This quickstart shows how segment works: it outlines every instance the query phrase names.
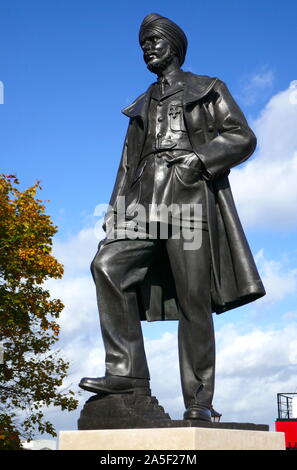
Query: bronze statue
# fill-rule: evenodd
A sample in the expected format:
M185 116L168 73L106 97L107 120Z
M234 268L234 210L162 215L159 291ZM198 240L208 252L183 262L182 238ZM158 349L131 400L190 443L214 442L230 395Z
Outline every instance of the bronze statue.
M141 320L151 321L172 319L179 320L178 337L181 380L185 406L184 419L195 419L209 421L214 390L215 348L212 313L221 313L260 298L265 292L237 214L228 180L230 169L246 160L256 148L256 138L238 106L221 80L207 76L196 75L181 69L187 50L187 39L181 28L170 20L157 14L149 14L143 21L140 29L139 40L148 69L157 76L157 80L123 112L130 120L119 169L105 221L107 236L101 243L91 266L92 273L96 284L102 334L106 352L106 376L99 378L82 378L80 385L83 389L97 393L139 393L149 390L149 373L143 343ZM147 216L139 237L134 238L127 235L136 214L140 207L145 209ZM200 206L198 213L190 209L187 217L180 217L172 211L170 220L156 207ZM184 248L188 238L186 229L193 232L199 227L200 241L196 247ZM117 202L124 197L124 217L118 217ZM150 224L155 224L157 236L151 236ZM164 224L168 233L161 237Z

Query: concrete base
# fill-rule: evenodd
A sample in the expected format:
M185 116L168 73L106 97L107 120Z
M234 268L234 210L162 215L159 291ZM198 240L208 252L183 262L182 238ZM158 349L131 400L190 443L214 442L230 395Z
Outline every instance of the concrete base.
M61 431L59 438L59 450L285 450L285 442L284 433L277 432L257 431L247 431L230 429L190 428L181 428L129 429L97 430L75 431Z

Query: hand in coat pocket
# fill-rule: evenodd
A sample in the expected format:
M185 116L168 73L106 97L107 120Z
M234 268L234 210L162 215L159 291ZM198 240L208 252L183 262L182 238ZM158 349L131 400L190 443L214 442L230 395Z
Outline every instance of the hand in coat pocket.
M176 157L172 159L166 161L168 165L168 166L172 166L174 164L181 164L184 166L192 167L199 171L203 172L203 165L201 161L197 155L192 152L188 154Z

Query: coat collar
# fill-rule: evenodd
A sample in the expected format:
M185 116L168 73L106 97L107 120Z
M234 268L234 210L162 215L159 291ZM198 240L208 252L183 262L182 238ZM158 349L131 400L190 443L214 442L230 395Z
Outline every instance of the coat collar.
M184 83L182 83L179 81L174 83L165 90L165 93L161 95L160 88L156 85L153 87L151 97L154 98L159 101L159 100L163 100L169 97L170 96L175 94L181 91L183 91L184 87Z
M212 77L195 75L189 72L182 72L183 83L182 81L181 84L184 89L184 96L183 98L185 106L198 101L208 94L214 86L218 79ZM146 117L149 103L151 95L155 81L148 89L145 93L140 96L130 105L122 110L122 113L131 118L134 117L140 117L144 121Z
M184 93L184 104L187 105L198 101L205 97L213 88L216 83L218 79L214 77L203 76L195 75L189 72L184 73L185 77L185 81L186 85Z
M135 117L139 117L143 119L144 120L145 119L153 87L154 83L153 85L152 83L146 92L141 95L131 104L127 107L123 109L122 108L122 113L131 118Z

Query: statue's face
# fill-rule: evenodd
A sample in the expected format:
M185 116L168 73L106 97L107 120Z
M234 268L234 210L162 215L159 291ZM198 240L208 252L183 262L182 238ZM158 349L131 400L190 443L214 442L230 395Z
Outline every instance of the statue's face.
M149 70L154 73L159 74L163 70L170 64L172 60L175 55L172 49L170 44L167 40L156 34L151 35L153 34L149 34L144 36L141 46L143 51L143 56Z

